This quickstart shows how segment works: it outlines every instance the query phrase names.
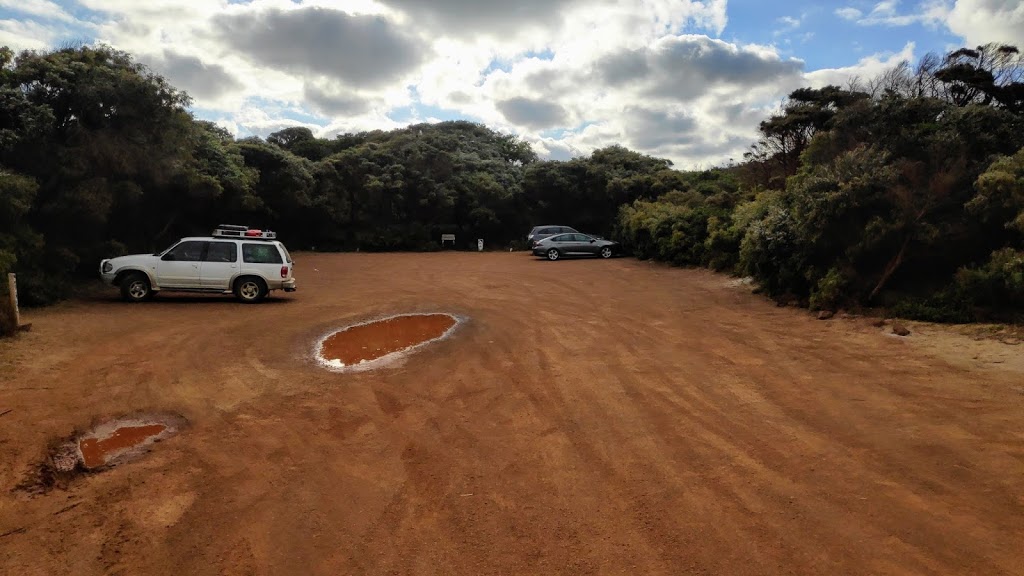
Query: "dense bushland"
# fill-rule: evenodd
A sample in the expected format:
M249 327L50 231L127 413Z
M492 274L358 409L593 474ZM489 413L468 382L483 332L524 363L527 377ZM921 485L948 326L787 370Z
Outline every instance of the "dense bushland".
M702 176L712 186L635 202L621 209L617 236L639 255L683 265L707 266L754 277L769 295L785 300L798 299L816 310L845 306L882 305L908 316L941 321L966 321L985 316L1014 318L1024 311L1024 104L1021 60L1015 48L988 46L973 50L958 50L942 60L927 57L915 72L903 65L867 87L805 89L794 92L782 113L761 124L762 140L753 146L743 165L730 173L711 171Z
M400 130L341 135L333 139L317 139L308 128L287 128L268 137L238 140L212 123L197 121L186 111L190 99L123 53L102 46L65 49L47 53L0 51L0 271L17 270L25 304L50 303L66 295L72 278L95 275L99 259L128 252L150 252L162 249L183 235L206 234L218 223L240 223L277 231L293 250L437 250L441 233L455 233L462 247L474 246L480 237L490 246L514 246L537 222L570 223L597 234L610 234L620 204L672 190L683 175L669 168L669 163L617 147L600 150L589 157L565 162L539 162L528 143L467 121L417 125Z
M905 64L868 83L794 91L781 111L761 124L761 137L738 166L692 172L675 171L669 162L615 146L567 162L541 161L524 140L464 121L318 138L307 128L287 128L268 137L237 140L218 126L191 117L188 97L120 51L101 46L16 54L0 49L0 271L17 270L24 304L45 304L65 296L74 277L94 276L99 259L120 253L159 250L183 235L206 234L217 223L242 223L278 231L293 250L433 250L441 233L455 233L464 248L483 237L488 246L520 247L527 229L536 224L568 224L588 232L616 237L641 257L753 276L768 295L826 309L879 304L910 316L957 322L987 316L1012 317L1024 309L1024 96L1021 59L1015 48L992 45L924 59L915 69Z

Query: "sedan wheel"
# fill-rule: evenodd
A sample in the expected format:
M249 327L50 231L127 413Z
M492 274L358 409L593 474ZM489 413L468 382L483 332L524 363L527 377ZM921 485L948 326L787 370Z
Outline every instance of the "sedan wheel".
M601 249L600 253L601 257L607 259L612 257L613 253L612 249L609 247L605 247Z
M560 254L558 250L553 248L547 251L547 258L551 261L555 261L559 259L560 258Z

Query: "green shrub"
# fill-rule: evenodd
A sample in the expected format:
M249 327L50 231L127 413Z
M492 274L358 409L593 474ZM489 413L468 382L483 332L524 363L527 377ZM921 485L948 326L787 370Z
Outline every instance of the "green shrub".
M977 317L972 308L969 298L956 289L943 291L926 297L908 297L900 300L890 309L893 314L900 317L916 320L943 323L968 323L976 321Z
M802 245L802 241L796 228L796 222L790 210L783 205L775 205L770 207L763 218L751 224L741 244L740 259L741 269L760 283L770 296L778 296L786 293L801 296L808 294Z
M979 306L1024 311L1024 252L1008 248L994 252L987 263L981 267L961 269L955 278L959 290L970 298Z
M841 303L848 280L837 268L831 268L827 274L818 281L810 296L810 310L835 310Z

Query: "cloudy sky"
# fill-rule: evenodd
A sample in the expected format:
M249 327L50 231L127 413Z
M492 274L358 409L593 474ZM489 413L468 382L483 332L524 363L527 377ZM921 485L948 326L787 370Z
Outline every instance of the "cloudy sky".
M845 82L851 76L870 77L903 59L915 60L925 53L998 40L1024 46L1024 0L325 0L0 0L0 44L17 49L43 49L74 43L102 42L129 52L193 96L195 115L224 125L238 136L265 135L288 126L306 125L322 136L436 120L467 119L527 138L542 156L561 160L615 143L671 160L683 168L708 166L737 158L756 137L757 123L777 108L781 98L795 88Z

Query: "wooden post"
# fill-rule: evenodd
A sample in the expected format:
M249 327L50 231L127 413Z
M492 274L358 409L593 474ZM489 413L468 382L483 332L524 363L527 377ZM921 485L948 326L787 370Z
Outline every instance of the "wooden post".
M13 273L8 273L8 285L11 309L13 314L14 326L15 330L21 326L17 292L16 275Z

